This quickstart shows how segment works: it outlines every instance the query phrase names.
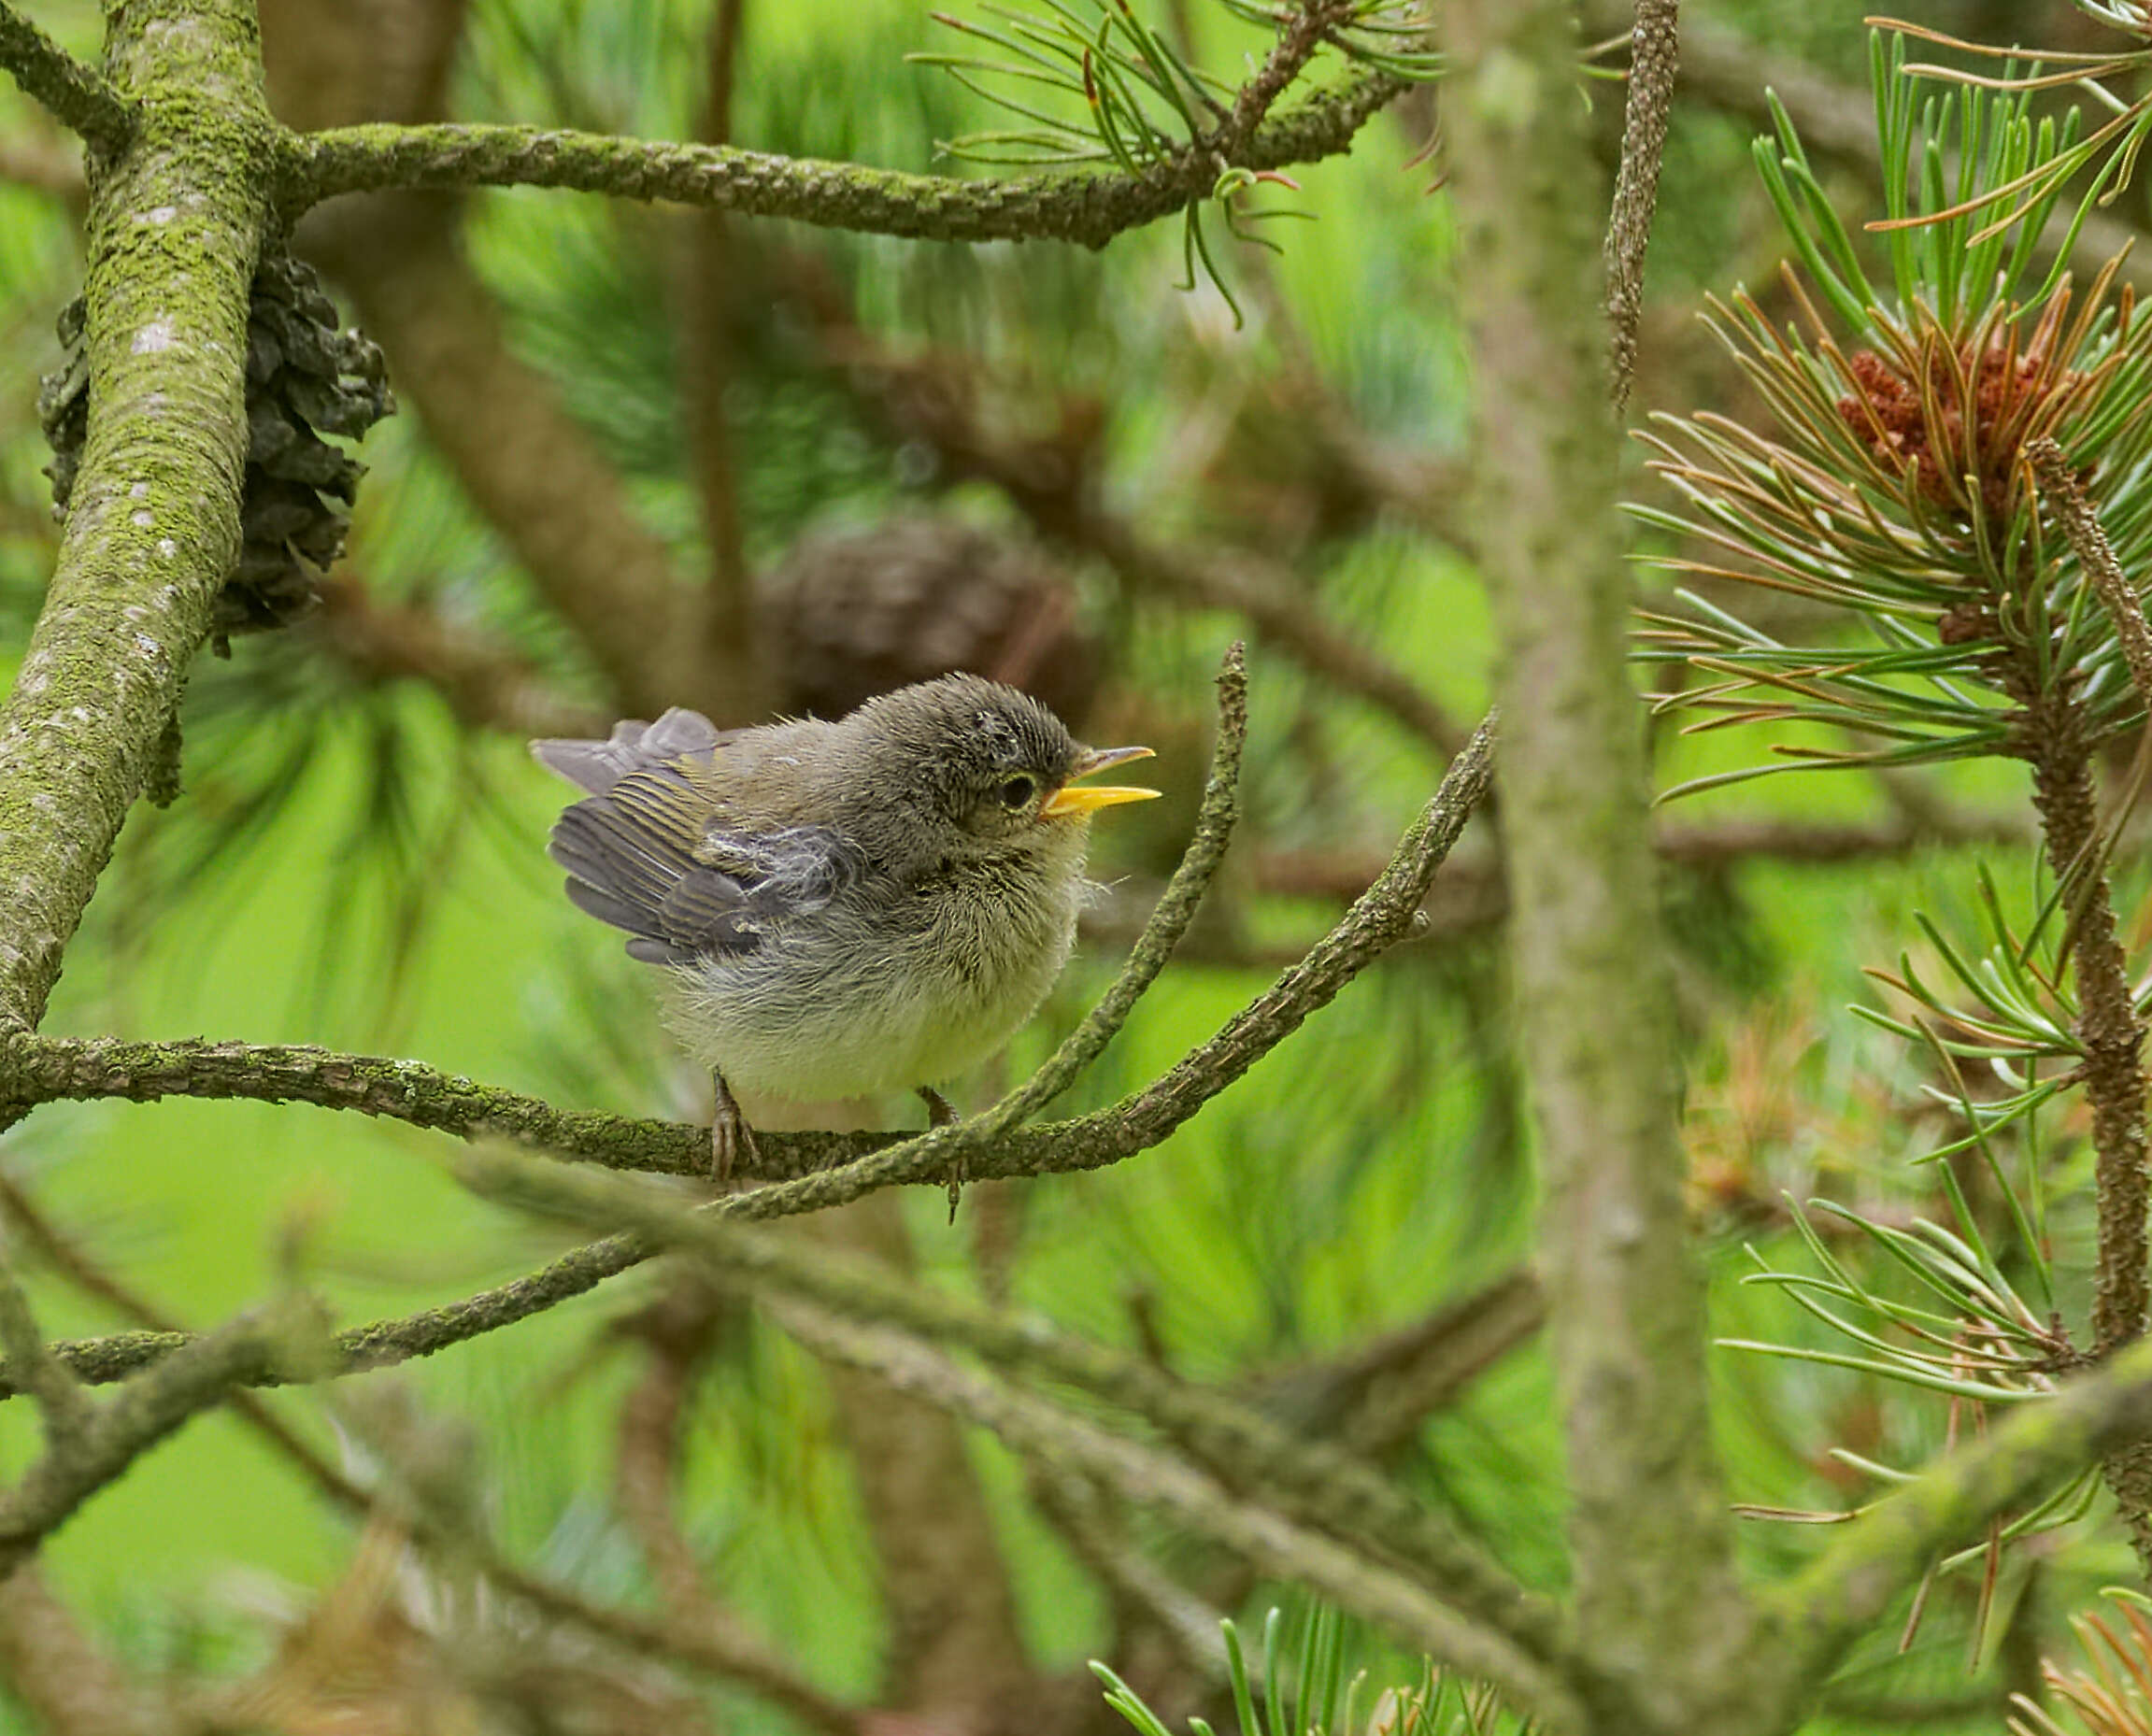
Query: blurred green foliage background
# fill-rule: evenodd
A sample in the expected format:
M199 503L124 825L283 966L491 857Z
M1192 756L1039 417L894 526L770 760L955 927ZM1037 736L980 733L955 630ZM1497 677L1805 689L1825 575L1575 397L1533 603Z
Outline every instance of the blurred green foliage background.
M1111 511L1155 540L1285 565L1309 606L1404 670L1461 723L1487 701L1486 613L1452 502L1387 496L1344 462L1323 419L1440 490L1461 452L1469 412L1438 167L1413 164L1431 116L1415 101L1366 129L1350 157L1298 171L1281 256L1231 249L1243 327L1213 287L1181 291L1178 231L1127 235L1098 256L1046 246L953 249L741 223L723 400L749 562L766 570L808 532L930 509L1031 545L1021 507L891 426L802 308L806 280L887 350L968 358L1011 439L1081 402L1098 418L1087 476ZM425 683L352 666L330 617L202 666L188 702L184 799L135 814L74 948L48 1028L61 1033L227 1037L400 1054L569 1105L695 1117L707 1106L657 1024L648 974L561 898L542 841L563 797L510 731L475 729ZM1447 904L1439 883L1428 935L1400 949L1165 1146L1107 1172L971 1194L953 1230L936 1191L905 1202L914 1257L937 1283L989 1289L1203 1379L1239 1383L1326 1363L1496 1283L1529 1259L1534 1188L1506 1032L1497 897ZM1817 1193L1903 1213L1934 1209L1916 1157L1939 1137L1911 1058L1842 1010L1914 940L1913 913L1970 907L1974 852L1948 834L2024 821L2021 780L1992 767L1892 779L1794 777L1703 796L1664 817L1701 836L1749 819L1880 839L1836 861L1728 847L1669 870L1688 1018L1693 1202L1726 1336L1816 1341L1779 1297L1741 1288L1745 1244L1797 1262L1783 1201ZM296 1269L355 1323L505 1282L565 1245L459 1189L431 1136L304 1107L178 1103L48 1107L0 1143L0 1166L92 1260L192 1326L215 1322ZM1336 889L1371 874L1441 772L1432 746L1263 637L1253 646L1248 818L1212 918L1066 1108L1089 1108L1155 1074L1247 999L1341 908ZM126 1658L176 1682L235 1677L350 1563L355 1529L240 1423L220 1414L185 1430L71 1523L46 1552L50 1576ZM469 202L468 253L511 338L621 476L635 509L691 574L706 566L680 321L684 213L523 191ZM712 1582L817 1682L871 1699L885 1641L865 1520L817 1368L769 1329L741 1324L700 1387L681 1513ZM661 1280L642 1271L521 1326L384 1375L459 1435L504 1546L597 1600L635 1603L652 1587L611 1503L616 1428L636 1353L615 1327ZM754 148L917 168L992 113L906 50L946 45L923 7L749 4L731 135ZM475 0L453 64L448 113L679 137L698 126L708 7L695 0ZM367 590L506 647L562 702L604 709L604 688L415 414L373 434L347 564ZM2063 1642L2062 1616L2129 1566L2122 1544L2092 1521L2012 1560L1976 1643L1977 1570L1942 1582L1906 1657L1879 1635L1817 1729L2000 1729L2000 1696ZM15 181L0 191L0 676L20 654L55 548L33 400L80 255L57 136L11 92L0 104ZM1106 658L1091 738L1156 741L1162 818L1102 827L1097 871L1137 900L1173 861L1203 773L1211 671L1242 621L1148 591L1079 548L1054 552ZM1755 120L1694 101L1677 109L1652 262L1640 408L1742 407L1741 390L1689 317L1704 290L1770 283L1778 242L1746 159ZM1952 1426L1945 1408L1832 1371L1718 1353L1718 1423L1739 1500L1840 1511L1875 1492L1826 1449L1917 1463ZM1420 1419L1398 1464L1532 1581L1559 1573L1561 1476L1546 1366L1526 1337ZM1021 1468L972 1440L1038 1667L1067 1670L1112 1644L1107 1599L1027 1499ZM1857 6L1723 2L1694 12L1719 38L1860 88L1866 48ZM1019 1077L1107 980L1124 938L1106 925L1000 1068ZM1756 760L1759 736L1659 733L1661 784ZM273 1402L332 1457L363 1471L366 1454L327 1394L294 1392ZM2075 28L2070 10L1955 4L1917 15L1971 34ZM56 1335L121 1325L107 1302L48 1269L34 1298ZM1228 75L1259 38L1188 1L1190 40ZM2061 1263L2088 1232L2083 1186L2055 1190ZM0 1406L0 1474L34 1452L34 1416ZM1807 1553L1807 1529L1758 1522L1743 1534L1760 1557ZM2030 884L2031 843L1978 847L2006 885ZM92 51L93 8L52 5L40 21ZM756 1700L718 1690L736 1729L781 1726ZM1196 1577L1205 1566L1172 1537L1140 1531L1156 1556ZM1493 857L1477 835L1454 867L1485 894ZM1619 87L1590 86L1611 150ZM1849 169L1834 182L1849 213L1874 197ZM1241 1614L1287 1590L1240 1586Z

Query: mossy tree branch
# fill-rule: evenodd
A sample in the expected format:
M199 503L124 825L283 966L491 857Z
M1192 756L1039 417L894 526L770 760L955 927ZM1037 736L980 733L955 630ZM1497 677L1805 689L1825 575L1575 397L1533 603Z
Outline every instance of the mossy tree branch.
M0 1578L5 1578L89 1498L121 1475L143 1452L264 1368L277 1368L290 1357L295 1336L305 1331L307 1310L295 1301L236 1320L185 1344L157 1364L122 1384L114 1396L79 1411L64 1429L48 1428L48 1448L0 1499Z
M2018 1505L2085 1468L2152 1435L2152 1345L2140 1341L2102 1367L2069 1381L2055 1397L2017 1407L1983 1438L1956 1451L1836 1533L1822 1556L1771 1600L1770 1615L1786 1644L1770 1648L1795 1682L1818 1686L1849 1646L1944 1550L1971 1542L1990 1516Z
M794 1296L767 1304L780 1326L820 1357L876 1373L900 1390L946 1408L992 1431L1010 1450L1033 1462L1076 1471L1128 1501L1162 1511L1178 1526L1244 1557L1267 1573L1307 1587L1411 1645L1498 1686L1508 1700L1564 1736L1585 1728L1576 1698L1561 1676L1438 1599L1422 1580L1318 1531L1293 1524L1254 1498L1235 1492L1180 1457L1102 1429L1084 1417L961 1364L930 1340L885 1322L856 1319Z
M92 183L86 293L92 415L49 598L0 719L0 1030L35 1028L119 830L151 762L238 547L238 508L248 432L242 394L249 293L265 214L275 132L263 102L252 8L235 0L127 0L111 7L107 72L139 118L123 149L99 160Z
M522 1209L626 1232L651 1244L691 1255L716 1277L761 1295L798 1297L852 1318L887 1322L1016 1373L1072 1386L1133 1413L1204 1463L1228 1464L1288 1516L1419 1569L1438 1593L1543 1663L1560 1656L1563 1644L1554 1606L1524 1590L1477 1546L1380 1473L1333 1444L1300 1439L1245 1405L1178 1380L1152 1365L961 1297L936 1294L868 1262L819 1250L813 1258L768 1232L724 1221L721 1207L692 1213L634 1180L532 1162L512 1154L478 1151L459 1160L459 1172L477 1190Z
M303 1048L70 1041L23 1033L0 1040L0 1108L73 1098L192 1096L306 1102L385 1117L472 1138L499 1137L613 1168L678 1174L706 1174L707 1129L572 1112L416 1065ZM1491 781L1492 719L1458 759L1382 874L1323 940L1213 1036L1155 1082L1112 1106L1069 1122L1013 1129L962 1154L966 1178L978 1181L1103 1168L1156 1145L1238 1078L1414 926L1421 899ZM786 1176L722 1202L724 1216L753 1220L818 1210L894 1185L945 1183L962 1124L920 1136L770 1132L759 1136L758 1177ZM345 1373L428 1355L559 1304L638 1264L654 1250L634 1237L616 1236L572 1251L538 1272L453 1304L337 1334L331 1370ZM183 1335L134 1332L54 1346L58 1358L85 1381L114 1380L189 1342ZM15 1389L0 1370L0 1397Z
M1262 121L1233 157L1188 147L1138 174L1103 171L973 179L920 175L722 147L632 140L606 135L508 125L358 126L283 138L278 206L291 218L326 198L355 192L527 185L676 203L900 237L948 241L1060 240L1099 249L1121 233L1173 214L1208 196L1225 168L1276 169L1343 153L1365 121L1409 87L1387 72L1362 71Z
M124 148L136 120L135 110L98 71L69 55L38 26L6 0L0 0L0 64L24 92L97 150L110 156Z

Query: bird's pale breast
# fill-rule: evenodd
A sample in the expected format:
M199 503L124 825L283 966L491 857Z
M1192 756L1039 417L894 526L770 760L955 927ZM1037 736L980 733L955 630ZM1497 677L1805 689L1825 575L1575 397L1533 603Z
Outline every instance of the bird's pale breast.
M905 889L878 904L841 902L766 932L761 948L736 960L704 959L673 969L668 1019L688 1052L748 1094L814 1100L868 1095L947 1080L983 1060L1034 1012L1068 958L1084 893L1081 827L1070 827L1066 848L1019 863L976 862Z

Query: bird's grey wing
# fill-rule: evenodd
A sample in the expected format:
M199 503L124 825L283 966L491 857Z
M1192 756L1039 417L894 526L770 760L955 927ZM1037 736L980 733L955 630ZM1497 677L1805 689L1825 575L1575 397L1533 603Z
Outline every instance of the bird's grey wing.
M776 924L819 910L858 875L859 856L837 832L823 827L796 827L762 833L744 832L714 817L709 798L694 780L691 761L643 766L564 812L553 830L549 853L569 874L568 895L584 911L628 932L630 955L649 962L684 965L700 958L738 959L756 951Z
M634 719L619 722L606 740L559 738L532 741L531 752L538 761L588 792L600 795L609 792L622 778L638 770L693 754L705 756L728 737L700 714L684 708L672 708L652 724Z

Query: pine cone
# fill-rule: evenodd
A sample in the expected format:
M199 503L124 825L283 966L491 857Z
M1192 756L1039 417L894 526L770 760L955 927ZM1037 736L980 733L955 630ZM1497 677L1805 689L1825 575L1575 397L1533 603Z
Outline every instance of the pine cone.
M838 718L875 694L961 669L987 676L1031 692L1074 726L1090 707L1099 677L1096 646L1078 625L1075 592L1065 575L1031 547L949 519L914 514L874 527L805 536L762 582L759 609L788 710Z
M262 259L251 289L246 374L249 442L241 514L242 550L216 602L211 641L221 652L232 633L281 627L311 611L321 600L308 567L324 572L342 550L350 505L364 466L320 438L317 430L354 440L394 408L380 351L354 329L343 329L312 268L286 253L271 253ZM42 379L37 411L55 459L48 468L57 514L71 496L87 432L88 366L81 342L85 304L78 297L60 315L58 333L68 352L64 366Z

